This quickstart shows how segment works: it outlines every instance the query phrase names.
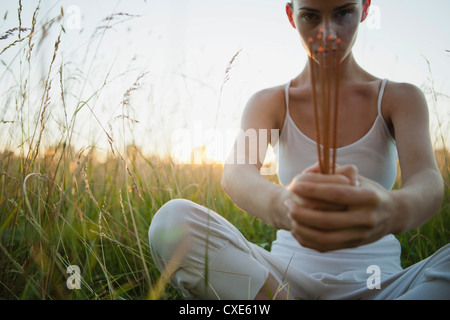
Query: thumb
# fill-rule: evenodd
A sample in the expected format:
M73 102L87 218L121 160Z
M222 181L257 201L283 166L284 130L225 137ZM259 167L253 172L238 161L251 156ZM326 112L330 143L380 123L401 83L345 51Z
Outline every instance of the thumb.
M320 173L320 167L318 162L315 162L314 164L310 166L305 169L304 169L302 173Z

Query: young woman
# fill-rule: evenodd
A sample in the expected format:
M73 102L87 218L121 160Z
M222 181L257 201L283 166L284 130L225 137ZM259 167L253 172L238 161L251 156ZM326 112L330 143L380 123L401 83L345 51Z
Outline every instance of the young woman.
M222 186L237 206L278 229L277 238L269 252L247 241L237 229L215 212L186 200L172 200L161 208L152 221L149 232L150 245L155 262L160 270L174 270L171 281L187 298L254 299L278 298L329 299L450 299L450 247L446 246L427 259L403 270L400 264L400 245L394 235L420 226L438 210L442 200L443 182L435 161L429 134L427 104L421 91L413 85L379 79L363 70L354 59L352 51L359 25L367 16L370 0L295 0L285 6L291 26L298 31L303 45L311 59L297 77L285 85L260 91L249 100L242 117L241 131L265 129L271 142L270 129L279 129L280 135L275 145L279 161L279 177L282 185L273 184L260 175L261 162L254 164L248 159L250 147L236 156L247 159L246 164L234 164L232 158L224 168ZM334 175L319 174L317 162L310 63L319 64L316 45L310 50L308 40L315 37L321 29L325 38L341 39L339 73L340 90L337 144L337 169ZM397 155L402 175L402 189L392 191L397 171ZM258 144L258 154L265 154L267 146Z

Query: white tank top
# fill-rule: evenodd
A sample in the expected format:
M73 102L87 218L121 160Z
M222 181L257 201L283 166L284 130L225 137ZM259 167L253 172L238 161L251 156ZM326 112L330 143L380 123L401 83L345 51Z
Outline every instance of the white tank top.
M379 93L377 106L378 110L378 115L371 128L361 139L349 145L337 149L337 157L336 162L341 165L352 164L358 168L359 174L375 181L390 190L394 185L397 173L397 152L395 140L391 135L382 115L381 111L382 99L387 80L385 78L382 82ZM289 92L290 82L285 86L286 111L286 115L283 127L278 141L274 146L274 152L277 158L278 166L278 175L281 183L286 186L290 183L295 176L317 162L317 143L301 132L290 116L289 111Z
M355 248L338 250L323 253L303 247L295 239L288 230L277 230L277 238L272 244L271 252L275 255L291 263L301 268L304 272L311 273L323 272L336 274L351 270L358 270L364 273L368 265L375 264L379 266L384 274L401 271L400 257L401 247L394 235L388 235L375 242ZM359 174L377 182L389 190L393 187L397 173L397 151L395 141L391 135L382 115L381 110L382 99L387 80L383 79L378 98L378 115L371 128L361 139L349 145L337 149L337 164L352 164L358 167ZM281 183L285 186L289 184L296 175L317 162L317 143L302 133L291 118L289 112L289 82L286 86L286 115L283 127L279 139L273 146L278 164L278 175Z

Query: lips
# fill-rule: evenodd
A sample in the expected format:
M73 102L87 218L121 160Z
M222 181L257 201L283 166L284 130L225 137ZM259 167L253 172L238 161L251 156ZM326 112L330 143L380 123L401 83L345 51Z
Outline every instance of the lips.
M327 50L320 52L319 50L315 50L314 52L314 56L317 57L319 57L322 53L324 57L328 57L328 50ZM333 57L337 55L337 51L335 48L331 53Z

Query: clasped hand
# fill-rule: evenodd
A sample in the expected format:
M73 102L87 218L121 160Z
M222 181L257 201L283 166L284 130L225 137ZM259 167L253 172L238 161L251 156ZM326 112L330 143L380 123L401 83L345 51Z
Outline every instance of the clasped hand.
M291 233L302 246L315 249L321 252L358 246L372 242L389 233L391 224L390 215L392 204L388 190L376 183L359 175L355 166L337 166L335 174L331 175L320 174L317 165L295 177L287 189L292 195L284 202L291 225Z

